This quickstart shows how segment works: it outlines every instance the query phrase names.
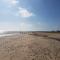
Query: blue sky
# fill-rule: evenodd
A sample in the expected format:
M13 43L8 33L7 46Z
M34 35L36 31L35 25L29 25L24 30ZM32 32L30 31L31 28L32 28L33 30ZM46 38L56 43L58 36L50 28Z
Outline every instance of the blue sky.
M60 30L60 0L0 0L0 31L36 31L34 30L41 31L45 31L56 30Z

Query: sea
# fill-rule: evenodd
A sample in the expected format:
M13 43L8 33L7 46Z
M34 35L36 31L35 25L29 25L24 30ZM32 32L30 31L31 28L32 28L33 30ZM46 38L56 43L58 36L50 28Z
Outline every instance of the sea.
M0 37L9 36L16 34L17 33L4 33L8 31L0 31Z

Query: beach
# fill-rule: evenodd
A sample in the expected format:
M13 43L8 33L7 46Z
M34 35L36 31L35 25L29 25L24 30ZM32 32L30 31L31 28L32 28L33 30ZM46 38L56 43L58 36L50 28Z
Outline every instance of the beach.
M20 32L22 33L18 33L8 36L6 36L0 37L0 60L60 60L60 33L51 33L37 32Z

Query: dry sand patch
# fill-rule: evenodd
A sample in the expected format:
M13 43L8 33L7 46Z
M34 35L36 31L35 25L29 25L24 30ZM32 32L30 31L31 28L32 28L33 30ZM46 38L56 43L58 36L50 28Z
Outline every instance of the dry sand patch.
M60 60L60 42L56 40L47 38L46 37L38 36L30 35L30 32L29 34L27 33L28 34L25 33L21 34L23 33L15 35L8 37L4 37L0 38L0 59L3 60Z

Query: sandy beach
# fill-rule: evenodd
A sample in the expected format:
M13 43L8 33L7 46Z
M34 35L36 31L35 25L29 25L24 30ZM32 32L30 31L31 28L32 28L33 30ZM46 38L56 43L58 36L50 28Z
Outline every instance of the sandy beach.
M29 32L24 32L26 33L22 32L24 33L18 33L10 36L0 37L0 60L60 60L60 33L47 33L33 32L35 33Z

